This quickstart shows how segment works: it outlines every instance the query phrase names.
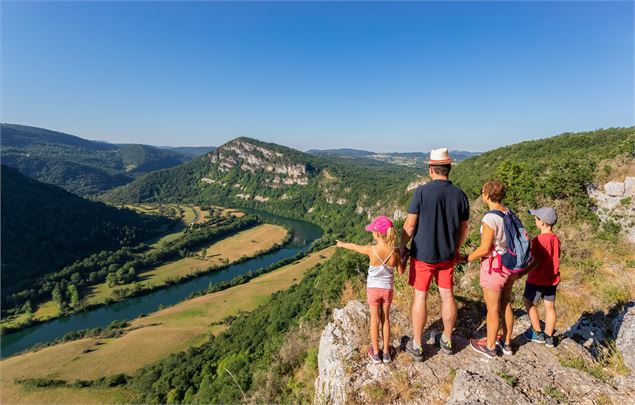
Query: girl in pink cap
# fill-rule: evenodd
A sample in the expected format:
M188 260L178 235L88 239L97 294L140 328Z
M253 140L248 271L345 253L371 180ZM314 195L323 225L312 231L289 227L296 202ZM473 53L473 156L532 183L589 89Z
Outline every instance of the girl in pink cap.
M387 363L391 361L389 341L390 335L389 309L393 298L394 288L394 271L397 267L400 275L404 273L405 266L400 259L399 250L395 248L397 234L390 219L385 216L379 216L364 228L373 234L373 244L363 246L351 243L342 242L338 240L336 246L350 250L369 256L370 260L367 281L367 298L370 309L370 325L371 345L368 350L368 355L376 365L382 362ZM383 353L379 349L378 339L381 322L383 342Z

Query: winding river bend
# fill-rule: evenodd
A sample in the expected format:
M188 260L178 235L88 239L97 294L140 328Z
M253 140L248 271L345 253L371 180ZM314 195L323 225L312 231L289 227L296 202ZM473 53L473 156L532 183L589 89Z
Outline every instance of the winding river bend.
M293 237L291 241L281 249L273 252L229 267L223 270L209 273L183 283L167 287L145 295L91 310L71 315L42 324L27 328L17 332L1 337L1 354L2 358L18 353L39 343L46 343L62 337L69 332L88 328L105 327L115 320L131 320L141 315L157 311L160 305L171 305L181 301L193 292L205 289L211 284L230 280L236 277L254 270L271 265L279 261L293 256L308 249L313 241L320 237L323 233L321 229L315 225L307 222L274 215L262 212L254 212L266 220L270 220L287 225L292 229Z

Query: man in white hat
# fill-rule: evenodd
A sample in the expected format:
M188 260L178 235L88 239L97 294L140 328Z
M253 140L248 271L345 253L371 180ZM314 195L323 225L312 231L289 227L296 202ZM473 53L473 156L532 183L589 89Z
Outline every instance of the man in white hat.
M400 246L403 258L408 243L411 239L409 284L413 286L415 291L412 313L413 338L402 337L402 344L415 360L423 361L422 335L427 316L427 293L433 277L439 288L441 300L441 308L444 330L439 340L441 351L446 354L452 354L452 333L456 319L457 311L453 293L453 276L454 266L459 256L459 249L465 240L467 233L467 222L469 218L469 202L465 193L448 179L453 161L446 148L431 150L429 165L429 175L432 181L417 188L414 193L403 228Z

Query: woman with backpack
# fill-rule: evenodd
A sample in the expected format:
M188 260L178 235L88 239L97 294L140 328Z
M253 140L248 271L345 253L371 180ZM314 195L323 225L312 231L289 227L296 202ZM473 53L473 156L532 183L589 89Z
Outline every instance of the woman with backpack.
M487 309L487 317L486 321L487 337L482 339L470 339L470 345L475 351L489 358L496 357L496 346L499 346L505 355L513 355L511 340L514 318L510 299L513 285L519 274L527 268L531 259L529 251L529 239L522 225L514 213L502 204L506 191L505 185L498 181L492 180L484 184L481 194L483 201L487 203L489 210L484 216L481 222L481 245L466 257L468 262L480 259L480 281ZM498 336L499 324L502 317L502 336ZM508 243L510 238L512 243Z

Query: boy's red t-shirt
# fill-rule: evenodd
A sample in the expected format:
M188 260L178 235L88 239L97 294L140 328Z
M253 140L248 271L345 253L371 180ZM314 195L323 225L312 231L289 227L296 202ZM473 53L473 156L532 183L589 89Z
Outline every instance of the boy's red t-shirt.
M527 283L542 286L550 286L557 285L560 281L559 263L560 251L560 242L558 238L555 234L549 234L545 233L537 236L532 240L531 250L533 258L539 261L538 267L528 273Z

